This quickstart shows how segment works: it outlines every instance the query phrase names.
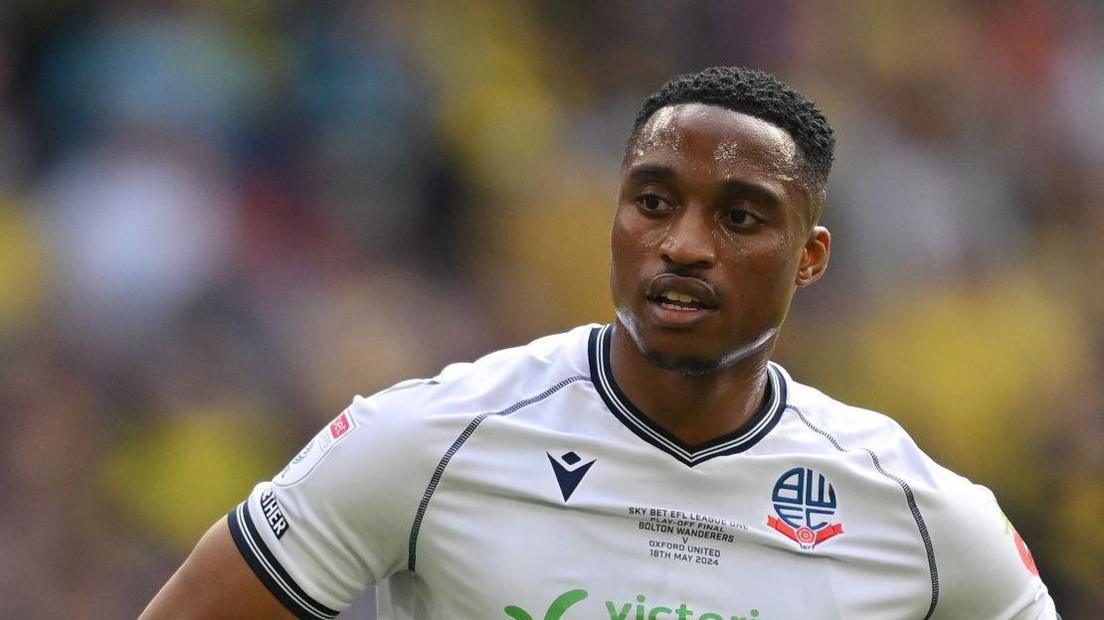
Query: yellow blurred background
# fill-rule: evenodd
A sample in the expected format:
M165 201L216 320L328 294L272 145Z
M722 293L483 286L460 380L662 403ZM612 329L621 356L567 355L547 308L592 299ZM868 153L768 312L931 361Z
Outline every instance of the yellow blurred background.
M993 489L1030 546L1065 618L1104 617L1104 451L1104 67L1104 4L1090 0L929 1L488 1L55 1L5 3L0 10L0 508L0 617L132 618L178 565L199 535L261 479L270 477L354 395L580 323L609 321L608 236L623 143L642 98L677 73L716 64L751 65L774 72L822 104L836 128L839 146L824 219L835 237L830 273L813 288L799 292L777 355L795 376L840 398L893 415L939 462ZM369 598L342 617L374 619Z

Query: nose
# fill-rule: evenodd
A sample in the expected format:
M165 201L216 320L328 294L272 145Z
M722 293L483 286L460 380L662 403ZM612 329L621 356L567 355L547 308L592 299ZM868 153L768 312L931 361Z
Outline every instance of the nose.
M666 263L701 269L711 268L716 262L715 242L709 219L703 209L684 208L671 220L660 248L662 258Z

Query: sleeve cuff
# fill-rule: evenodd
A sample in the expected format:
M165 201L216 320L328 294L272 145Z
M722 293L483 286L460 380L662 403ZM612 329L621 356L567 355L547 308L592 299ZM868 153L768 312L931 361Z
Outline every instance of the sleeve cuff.
M229 513L228 522L232 537L238 549L252 570L266 587L283 605L300 619L315 620L329 620L335 618L339 612L325 606L312 598L294 581L268 548L256 528L250 515L248 498Z

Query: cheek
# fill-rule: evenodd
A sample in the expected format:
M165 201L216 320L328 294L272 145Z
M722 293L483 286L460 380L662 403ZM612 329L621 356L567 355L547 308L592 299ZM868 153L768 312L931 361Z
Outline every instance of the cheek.
M621 205L615 216L611 232L611 247L615 265L633 263L639 260L652 242L656 232L641 224L643 219L634 213L635 207Z
M725 244L724 259L728 265L746 265L750 275L754 275L766 277L782 268L782 264L788 262L788 258L783 258L784 254L783 244L778 237L768 235L740 238L736 242Z
M621 209L618 209L613 221L611 232L611 250L614 268L616 268L620 262L625 252L626 240L627 233L624 224Z
M784 297L789 294L795 279L800 254L795 254L786 236L779 235L757 239L753 243L736 244L731 247L724 260L730 265L744 265L734 275L739 282L745 283L745 288L750 288L759 296L771 299Z
M773 267L768 285L771 289L770 296L778 301L779 307L784 313L788 308L796 288L797 273L800 263L801 249L795 250L790 243L784 243L779 246L772 262Z
M611 285L615 297L617 297L620 284L624 282L635 260L632 245L630 241L631 236L625 225L622 209L618 209L611 231L611 264L610 277Z
M643 215L635 204L629 204L621 203L615 216L611 236L615 252L643 256L661 245L667 236L669 224L664 221L654 221Z

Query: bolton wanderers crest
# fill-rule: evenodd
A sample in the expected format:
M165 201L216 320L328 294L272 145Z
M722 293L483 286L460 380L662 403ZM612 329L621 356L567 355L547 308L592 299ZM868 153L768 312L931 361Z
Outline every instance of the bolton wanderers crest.
M837 498L834 486L824 475L810 468L795 467L782 474L774 485L772 496L774 515L768 515L767 525L794 541L804 550L808 551L828 539L844 533L842 522L832 522L837 509Z

